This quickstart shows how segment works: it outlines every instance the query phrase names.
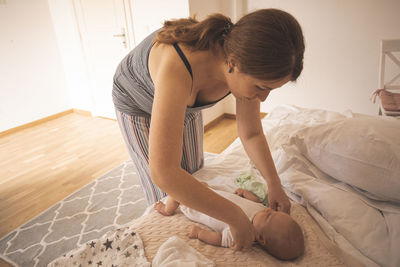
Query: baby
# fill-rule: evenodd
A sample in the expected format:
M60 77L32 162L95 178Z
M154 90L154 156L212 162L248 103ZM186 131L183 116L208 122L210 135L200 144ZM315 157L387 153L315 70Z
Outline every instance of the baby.
M288 214L268 208L261 204L259 198L251 192L244 189L238 188L234 194L228 192L212 189L212 190L233 202L243 210L252 222L255 230L256 240L267 252L279 259L284 260L292 260L302 255L304 251L304 238L300 227ZM226 247L232 247L233 241L229 226L225 223L197 211L181 205L180 209L190 220L204 224L215 231L206 230L196 226L192 226L189 236L191 238L196 238L208 244ZM179 202L168 196L165 204L160 201L154 204L154 208L161 214L167 216L171 216L179 206ZM206 187L208 184L203 183Z

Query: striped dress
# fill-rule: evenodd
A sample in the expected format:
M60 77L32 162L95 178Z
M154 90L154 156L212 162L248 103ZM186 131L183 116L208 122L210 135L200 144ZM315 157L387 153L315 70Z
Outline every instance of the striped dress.
M113 100L120 129L132 160L136 167L145 196L148 205L151 205L167 195L166 194L152 182L149 167L149 133L152 107L155 89L148 68L148 60L150 51L154 43L153 42L157 32L154 32L145 39L128 54L120 63L115 74L112 93ZM203 124L201 110L215 105L218 101L206 105L195 107L187 107L184 126L181 167L189 173L193 173L203 166ZM175 49L183 61L193 79L191 68L189 63L178 44L174 44Z

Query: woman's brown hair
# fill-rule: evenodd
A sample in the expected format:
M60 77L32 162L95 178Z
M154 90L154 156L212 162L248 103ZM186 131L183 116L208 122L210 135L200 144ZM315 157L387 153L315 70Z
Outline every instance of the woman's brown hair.
M292 81L295 81L299 76L303 68L304 42L302 31L300 25L294 17L286 12L276 9L261 9L244 16L234 25L229 18L221 14L214 14L199 22L194 18L166 21L163 28L159 31L155 39L156 42L170 44L179 42L193 48L193 50L213 50L219 45L223 50L227 59L229 57L231 61L242 72L261 80L273 80L282 78L290 75Z

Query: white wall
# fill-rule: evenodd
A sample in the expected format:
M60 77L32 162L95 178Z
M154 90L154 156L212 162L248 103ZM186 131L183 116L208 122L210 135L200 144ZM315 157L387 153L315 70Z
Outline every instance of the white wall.
M93 97L91 94L88 72L84 59L83 48L79 34L79 30L72 0L48 0L49 7L61 59L62 59L63 67L66 79L66 85L70 101L71 107L92 112L94 111L93 101Z
M68 109L75 108L93 112L94 108L93 96L89 84L87 66L74 11L73 0L9 0L0 6L0 131L4 131L54 114ZM155 0L131 0L130 3L134 10L135 39L138 43L148 32L160 27L164 19L189 16L188 0L174 0L162 2Z
M133 17L134 23L133 22L135 39L136 44L138 44L146 37L151 33L156 30L163 26L164 21L170 19L175 19L189 16L189 5L188 0L170 0L166 1L152 0L131 0L132 6Z
M15 127L68 109L70 105L65 83L65 79L60 56L58 52L54 30L52 26L47 0L10 0L0 6L0 106L0 131Z
M400 38L400 0L350 0L248 0L249 12L256 9L273 7L285 10L297 18L303 29L306 42L306 48L303 73L297 83L287 85L272 93L262 105L262 111L267 112L276 106L283 103L296 105L311 108L318 108L339 111L350 109L356 112L368 114L377 114L377 106L370 102L369 97L378 86L379 52L381 39L393 39Z

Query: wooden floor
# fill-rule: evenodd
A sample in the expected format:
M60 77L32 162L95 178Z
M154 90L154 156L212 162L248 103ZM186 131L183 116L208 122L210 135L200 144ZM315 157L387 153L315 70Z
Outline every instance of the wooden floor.
M204 151L209 152L218 153L218 154L225 150L238 136L237 132L236 119L224 118L215 125L207 129L204 134L204 138L203 145Z
M113 120L97 118L72 113L62 117L0 138L0 237L4 236L59 201L103 174L129 159L117 122ZM235 119L224 119L206 131L204 137L204 150L208 152L220 153L237 137Z

